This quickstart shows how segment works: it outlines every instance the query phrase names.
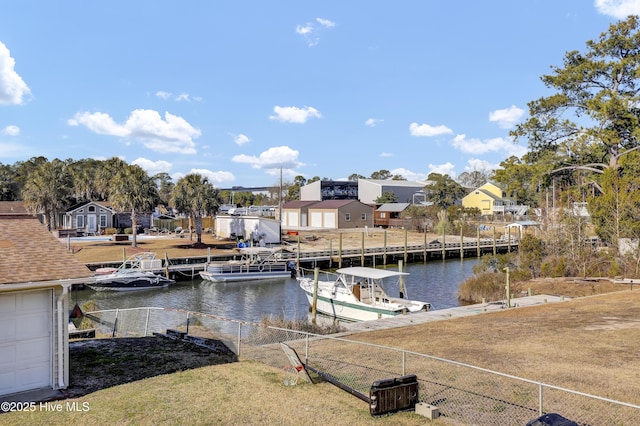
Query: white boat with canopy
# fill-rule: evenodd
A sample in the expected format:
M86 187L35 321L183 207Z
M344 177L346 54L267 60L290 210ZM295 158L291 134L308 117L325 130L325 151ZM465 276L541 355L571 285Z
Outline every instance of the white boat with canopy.
M430 303L421 301L411 300L407 298L404 279L409 273L366 267L348 267L339 269L335 273L323 272L324 279L318 279L316 287L314 276L310 271L299 270L297 279L301 288L305 293L311 306L315 304L317 312L339 319L353 321L366 321L406 314L429 311ZM391 296L393 290L398 296Z

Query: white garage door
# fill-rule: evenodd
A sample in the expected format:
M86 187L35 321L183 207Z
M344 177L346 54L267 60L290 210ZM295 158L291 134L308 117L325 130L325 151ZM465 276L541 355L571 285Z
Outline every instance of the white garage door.
M311 221L310 226L312 227L321 228L322 226L322 212L311 212Z
M325 212L324 215L324 227L327 228L336 228L335 213L336 212Z
M0 395L38 388L50 386L51 382L51 330L52 294L50 290L41 291L0 294Z
M287 226L297 227L299 226L298 219L298 213L296 212L287 212L286 215L287 222L286 223Z

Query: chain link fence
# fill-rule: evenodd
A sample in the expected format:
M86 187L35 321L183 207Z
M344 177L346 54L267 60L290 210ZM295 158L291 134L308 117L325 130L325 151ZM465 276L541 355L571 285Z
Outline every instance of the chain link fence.
M303 363L364 395L368 395L372 384L377 381L412 374L417 376L419 383L419 401L437 407L441 415L465 424L484 425L507 424L524 424L544 414L557 413L581 425L640 425L640 406L587 394L423 354L350 340L334 336L323 336L259 324L228 319L194 312L151 307L90 312L85 315L94 323L98 335L109 337L147 336L173 329L185 332L190 336L220 340L240 358L253 360L278 368L286 367L290 363L279 343L285 343L296 351Z

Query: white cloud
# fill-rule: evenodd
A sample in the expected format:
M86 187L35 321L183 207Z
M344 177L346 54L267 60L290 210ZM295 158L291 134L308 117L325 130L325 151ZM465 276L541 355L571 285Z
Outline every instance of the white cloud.
M468 172L479 171L491 170L495 170L499 168L499 164L492 164L484 160L478 159L469 159L467 165L464 170Z
M319 42L318 30L321 30L329 28L335 27L335 23L327 19L321 18L316 18L316 23L320 25L318 26L312 22L308 22L303 25L296 25L296 33L302 35L307 43L308 47L312 47L316 46Z
M166 100L173 100L179 102L184 101L188 102L195 101L200 101L203 99L200 97L192 96L187 93L181 93L174 96L173 93L164 91L157 91L155 95L157 97Z
M331 28L335 26L335 23L327 19L321 18L316 18L316 21L321 25L326 28Z
M96 112L97 113L82 112L84 113L76 113L73 118L67 121L70 126L76 126L83 125L93 132L99 134L125 137L129 135L130 131L123 126L116 123L108 114Z
M436 136L444 134L449 134L454 132L447 127L443 125L435 126L431 126L427 124L418 125L418 124L414 122L409 125L410 131L412 136L421 137L427 137Z
M10 55L9 49L0 41L0 105L22 105L31 95L30 89L18 73L14 71L15 61Z
M165 112L164 120L157 111L139 109L133 111L124 124L117 124L108 114L98 112L94 113L84 112L75 114L73 118L68 120L68 124L72 126L83 125L95 133L134 139L141 141L145 147L156 152L167 153L173 153L192 154L196 152L193 140L201 135L200 130L194 128L185 120L181 117Z
M254 168L259 169L277 169L281 168L286 169L294 169L304 165L298 161L299 152L290 148L287 146L281 146L279 147L272 147L261 153L258 157L245 155L243 154L234 156L232 159L233 162L249 164Z
M241 146L251 141L251 139L247 136L243 134L233 134L229 133L229 135L233 137L234 143L235 143L240 146Z
M456 176L455 170L455 166L452 163L448 162L443 164L437 165L431 164L430 163L428 167L431 173L438 173L442 175L447 175L453 178Z
M506 152L509 156L514 155L519 157L523 155L527 152L526 148L501 137L483 140L472 138L466 138L466 134L458 134L451 142L452 146L464 153L479 155L489 152Z
M640 0L595 0L594 4L598 12L602 14L612 16L619 19L624 19L631 15L640 15Z
M313 25L310 23L305 24L307 25L297 25L296 28L296 33L303 35L305 35L310 34L313 30Z
M274 106L274 115L268 116L272 120L276 120L281 122L298 123L305 123L310 118L321 118L320 112L314 108L306 106L302 108L294 107L286 107Z
M375 126L383 121L382 119L370 118L365 121L365 125L371 127L375 127Z
M494 122L498 122L499 126L506 129L510 128L524 115L524 110L513 105L506 109L500 109L489 113L489 121Z
M390 172L393 175L400 175L409 181L425 181L428 174L414 172L403 168L391 169Z
M394 155L393 153L383 152L380 155L380 157L384 157L382 158L389 157L393 157Z
M18 136L20 133L20 128L17 126L13 125L9 125L2 129L1 133L5 135L12 136Z
M198 174L202 176L207 178L212 185L216 186L220 186L224 184L232 182L236 179L232 172L224 171L213 171L206 169L191 169L190 174Z
M172 167L172 164L166 161L161 160L157 161L153 161L145 158L140 157L133 161L131 164L140 166L143 170L145 170L150 177L158 173L164 172L168 174Z

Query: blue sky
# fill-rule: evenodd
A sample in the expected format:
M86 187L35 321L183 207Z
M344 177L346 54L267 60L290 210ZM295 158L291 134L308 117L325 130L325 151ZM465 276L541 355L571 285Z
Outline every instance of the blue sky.
M285 181L297 176L345 179L354 172L366 176L383 168L411 180L422 180L432 171L455 177L466 171L493 169L511 155L522 156L528 147L511 143L508 133L514 124L527 118L527 102L548 94L539 77L561 64L566 51L584 50L586 41L595 39L611 25L629 14L640 14L640 0L501 0L321 1L128 1L90 2L75 0L59 2L24 0L4 3L0 13L0 163L11 164L37 156L65 159L118 157L144 168L150 175L167 171L175 180L193 171L203 174L217 187L278 185L281 167Z

